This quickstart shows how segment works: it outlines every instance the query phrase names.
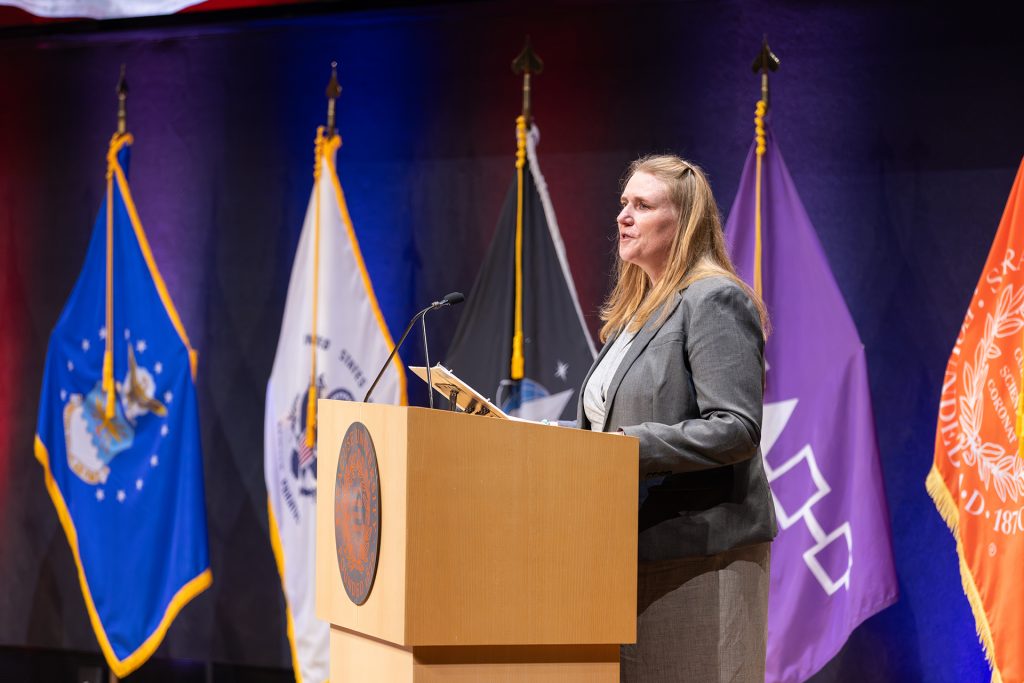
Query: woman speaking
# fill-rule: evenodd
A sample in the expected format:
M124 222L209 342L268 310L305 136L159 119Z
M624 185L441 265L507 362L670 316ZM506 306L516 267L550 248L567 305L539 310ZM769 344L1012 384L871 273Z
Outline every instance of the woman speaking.
M767 320L763 303L737 276L727 254L718 209L706 177L699 168L675 156L647 156L630 164L620 202L617 282L601 312L603 348L583 384L578 418L580 427L596 431L621 432L639 439L639 502L637 643L621 648L621 681L759 682L764 681L770 542L776 533L773 505L759 450L764 374L764 343Z

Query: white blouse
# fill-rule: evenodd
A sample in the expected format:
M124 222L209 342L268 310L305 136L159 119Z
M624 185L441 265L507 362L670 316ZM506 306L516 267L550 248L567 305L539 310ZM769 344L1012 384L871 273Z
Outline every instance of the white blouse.
M607 394L610 383L623 359L628 352L637 333L623 330L615 339L609 349L591 375L583 393L583 405L585 414L591 425L591 430L599 432L604 430L606 411Z

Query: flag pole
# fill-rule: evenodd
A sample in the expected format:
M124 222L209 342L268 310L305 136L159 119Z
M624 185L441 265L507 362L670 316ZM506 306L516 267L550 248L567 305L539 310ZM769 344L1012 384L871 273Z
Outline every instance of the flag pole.
M336 102L341 93L341 87L337 78L337 61L331 61L331 76L325 92L328 103L327 110L326 125L318 129L315 148L314 189L314 236L312 285L311 343L310 347L311 359L310 380L307 397L305 445L310 449L314 448L316 435L316 403L318 395L317 376L317 351L319 347L317 332L320 247L320 204L321 168L326 142L335 136Z
M120 70L120 75L116 90L118 98L117 131L117 135L123 135L127 133L126 116L128 87L126 77L126 65L122 64Z
M524 170L526 159L526 136L528 128L532 123L531 76L543 72L543 63L533 50L529 36L527 36L524 47L512 63L513 74L523 74L522 99L522 112L516 121L517 150L516 154L517 184L516 232L515 243L515 283L514 328L510 366L510 379L515 380L523 380L525 368L523 322L523 271L522 262L523 240L523 222Z
M118 100L117 119L117 127L108 151L106 179L106 271L105 294L105 345L102 370L101 386L106 395L104 410L104 419L107 424L116 416L116 390L114 378L113 345L114 334L113 323L113 170L116 163L116 155L127 135L126 113L128 88L126 76L126 66L122 63L116 91Z
M761 85L762 99L768 106L769 92L769 84L768 80L769 72L774 72L778 70L780 62L777 56L770 50L766 35L763 37L761 49L754 61L752 67L754 74L761 74Z
M106 393L105 421L110 422L115 417L115 385L113 377L113 208L113 164L116 160L116 154L120 147L119 143L127 134L127 104L128 86L126 76L126 65L122 63L116 90L118 103L116 131L108 152L106 226L106 324L105 347L102 372L102 387ZM119 683L119 678L111 668L108 673L108 683Z
M331 61L331 77L326 88L326 95L328 102L326 132L328 138L333 137L336 132L336 111L335 102L340 97L342 90L337 77L337 61Z
M527 36L522 50L512 62L512 69L514 73L523 75L522 99L522 115L525 119L527 128L532 125L531 89L531 75L536 74L542 74L544 66L543 62L533 50L530 37Z
M769 72L777 71L779 67L779 60L770 50L766 36L764 36L761 49L752 66L754 73L761 75L761 98L756 105L755 115L756 163L755 196L755 240L754 263L754 290L758 297L763 297L762 258L763 245L762 232L762 210L761 201L763 158L766 148L766 138L764 126L764 119L767 113L769 104L769 91L768 80Z

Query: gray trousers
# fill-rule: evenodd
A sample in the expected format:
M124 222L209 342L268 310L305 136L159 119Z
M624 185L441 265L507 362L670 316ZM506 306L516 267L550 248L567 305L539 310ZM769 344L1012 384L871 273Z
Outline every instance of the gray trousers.
M621 681L625 683L685 682L702 683L763 683L765 674L770 542L731 550L714 556L641 563L638 568L638 594L637 643L621 647Z

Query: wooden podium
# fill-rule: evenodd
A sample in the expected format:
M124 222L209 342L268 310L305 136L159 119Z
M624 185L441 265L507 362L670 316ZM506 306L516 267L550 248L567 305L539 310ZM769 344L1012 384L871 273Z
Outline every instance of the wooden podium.
M636 439L444 411L320 399L318 403L318 473L316 543L316 615L330 624L330 677L331 683L427 681L619 681L619 644L635 642L638 448ZM375 453L380 495L368 494L365 481L353 489L353 477L366 477L366 452ZM375 574L362 554L379 539ZM380 515L375 538L366 518Z

